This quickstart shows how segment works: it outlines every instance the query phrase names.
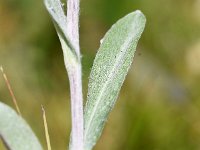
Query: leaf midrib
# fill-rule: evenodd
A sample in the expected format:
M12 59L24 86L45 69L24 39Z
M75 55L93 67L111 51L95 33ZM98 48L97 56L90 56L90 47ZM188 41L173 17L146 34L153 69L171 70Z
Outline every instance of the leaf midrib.
M94 117L95 113L97 110L99 104L104 92L106 91L107 87L107 86L113 78L117 73L120 70L116 68L119 68L123 63L124 59L122 59L126 56L126 52L128 52L128 48L127 48L130 44L132 40L135 35L134 33L132 36L128 37L128 39L124 41L128 41L126 42L122 45L120 49L121 53L117 58L117 59L113 68L111 71L110 76L109 74L108 80L106 80L105 84L104 84L102 89L98 97L97 102L94 107L91 115L89 116L91 116L88 122L89 122L88 125L88 127L85 132L85 138L87 137L88 131Z

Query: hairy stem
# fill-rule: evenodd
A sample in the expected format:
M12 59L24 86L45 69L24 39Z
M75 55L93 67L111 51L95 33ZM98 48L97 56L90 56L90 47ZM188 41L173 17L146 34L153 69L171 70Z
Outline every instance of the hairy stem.
M72 71L70 77L69 75L70 85L71 101L72 125L71 142L71 150L83 150L83 105L82 92L82 88L81 71L81 65L78 65L76 69L75 67Z
M79 38L79 5L80 1L78 0L68 0L67 3L67 31L69 38L71 41L76 53L78 59L78 63L74 66L73 66L68 69L68 73L70 82L71 104L72 124L71 144L70 148L72 149L70 150L83 150L83 105L82 86L82 82L81 63L80 53Z

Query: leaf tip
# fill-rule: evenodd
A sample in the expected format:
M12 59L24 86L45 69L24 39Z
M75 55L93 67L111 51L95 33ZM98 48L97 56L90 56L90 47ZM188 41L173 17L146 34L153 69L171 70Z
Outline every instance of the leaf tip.
M41 105L42 114L43 116L43 120L45 132L46 141L47 145L47 150L51 150L50 136L49 135L48 126L46 116L45 110L43 105Z
M45 112L45 110L43 105L41 103L41 108L43 115Z
M136 10L135 13L139 14L143 14L140 10Z
M0 65L0 69L2 73L4 72L3 69L2 65Z
M142 11L140 10L136 10L135 13L143 18L145 21L146 23L146 18Z

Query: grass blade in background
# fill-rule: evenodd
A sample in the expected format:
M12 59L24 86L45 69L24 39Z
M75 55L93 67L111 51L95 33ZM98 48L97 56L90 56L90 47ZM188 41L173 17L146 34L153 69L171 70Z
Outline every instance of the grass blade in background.
M13 109L6 105L0 102L0 136L4 142L6 146L9 150L42 150L42 147L39 142L37 138L29 126Z
M119 92L125 78L131 65L138 41L144 29L146 20L144 15L140 11L136 11L129 14L120 20L115 24L112 27L106 34L104 38L94 61L90 76L88 88L88 92L87 99L84 116L84 129L84 146L85 150L91 150L100 136L109 113L113 108Z

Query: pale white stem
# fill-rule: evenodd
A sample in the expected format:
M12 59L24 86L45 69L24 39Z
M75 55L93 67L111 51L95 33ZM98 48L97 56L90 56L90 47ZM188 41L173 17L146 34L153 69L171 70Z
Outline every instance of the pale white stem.
M71 104L72 124L71 143L70 149L73 150L83 150L83 134L84 130L83 125L83 105L82 86L82 78L80 50L79 41L79 5L80 1L78 0L68 0L67 3L67 33L71 42L73 43L71 43L75 50L78 59L78 63L74 66L73 65L68 69L68 73L70 82Z
M71 72L71 75L69 75L70 84L71 102L72 124L71 141L71 150L83 150L83 105L82 92L82 88L81 71L81 65L78 65L76 69L75 67Z

